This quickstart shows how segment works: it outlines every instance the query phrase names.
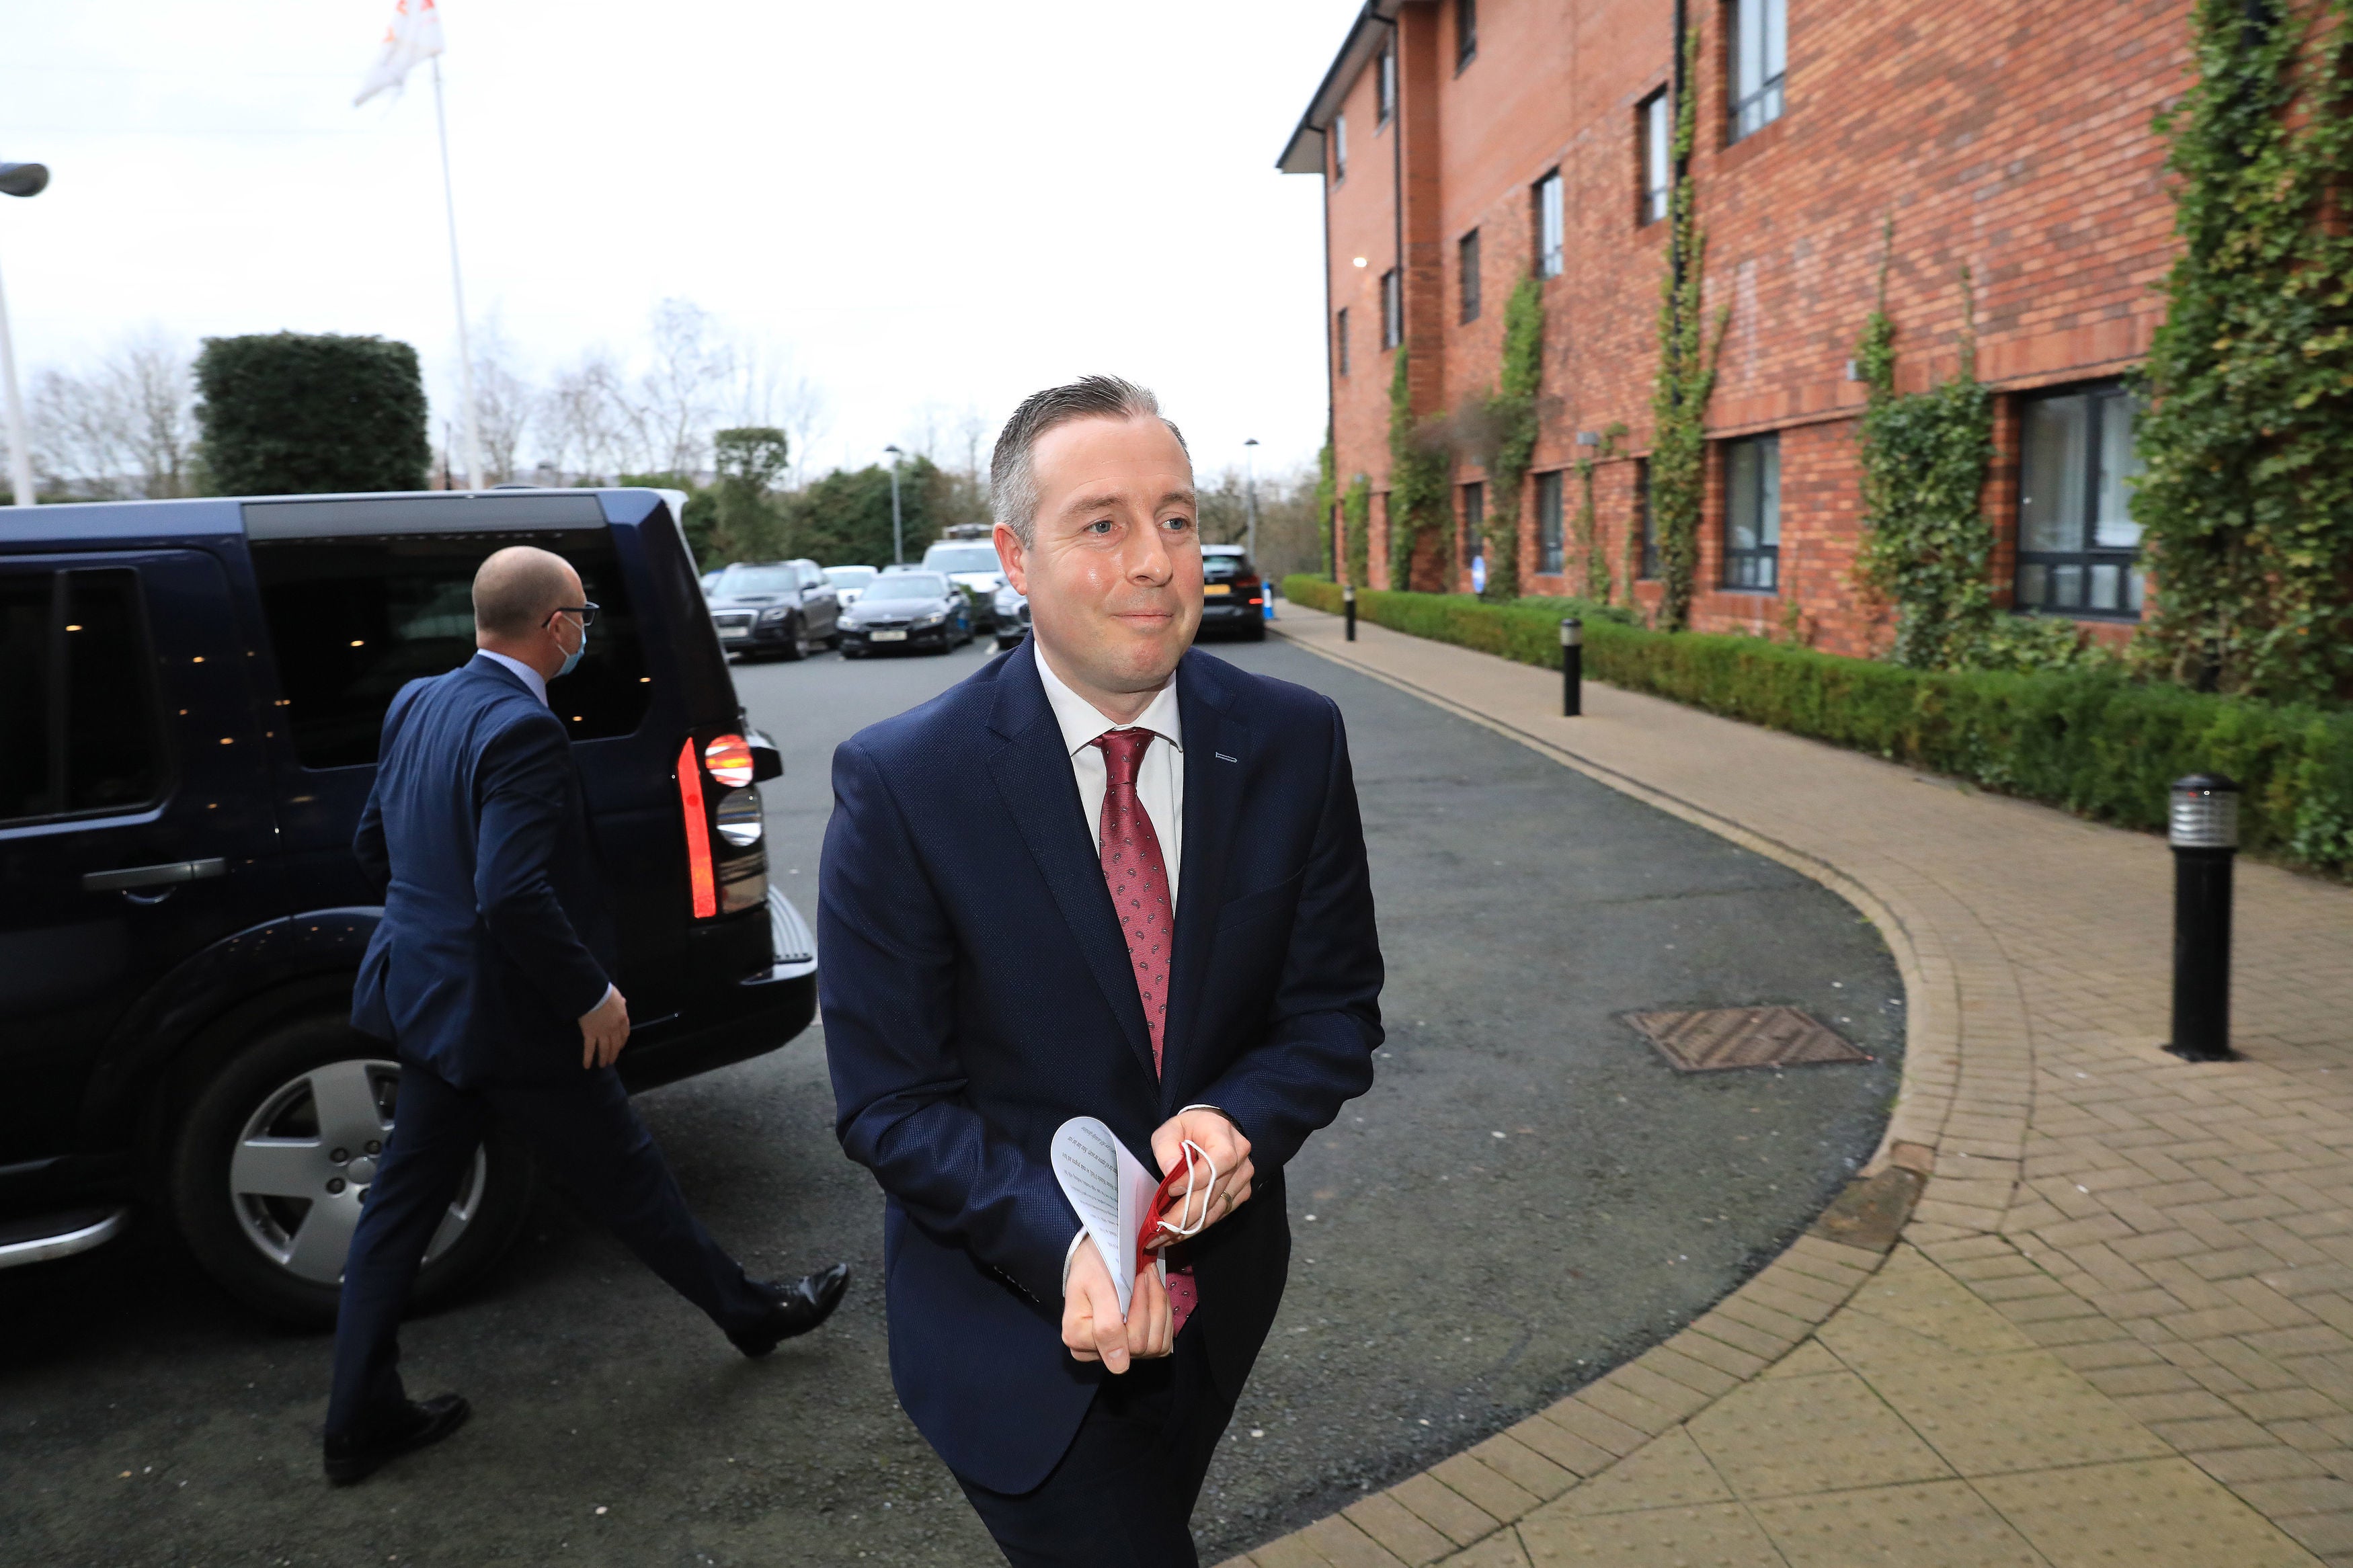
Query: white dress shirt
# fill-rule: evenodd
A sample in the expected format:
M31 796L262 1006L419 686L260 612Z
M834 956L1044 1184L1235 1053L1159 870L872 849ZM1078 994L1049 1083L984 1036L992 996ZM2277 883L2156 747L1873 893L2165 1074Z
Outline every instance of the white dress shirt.
M1107 758L1092 742L1102 735L1124 727L1153 730L1158 740L1146 747L1137 769L1136 791L1161 847L1169 887L1172 924L1176 908L1182 857L1184 779L1182 724L1175 679L1170 679L1132 723L1124 726L1105 717L1055 674L1040 647L1035 660L1042 685L1070 754L1090 836L1100 855L1103 805L1108 790ZM1063 1278L1066 1289L1071 1263L1087 1235L1082 1226L1066 1252ZM1186 1110L1215 1108L1188 1105Z
M478 655L494 661L516 674L543 707L548 706L546 680L536 669L515 658L491 650L477 648ZM617 987L608 982L608 989L598 1004L600 1007L616 994Z
M1109 720L1054 673L1041 647L1035 664L1071 760L1088 831L1100 854L1103 805L1109 786L1105 753L1091 743L1101 735L1124 728L1151 729L1159 739L1146 747L1137 768L1137 794L1160 845L1168 882L1172 920L1177 905L1182 854L1184 782L1182 724L1175 681L1172 678L1130 726Z

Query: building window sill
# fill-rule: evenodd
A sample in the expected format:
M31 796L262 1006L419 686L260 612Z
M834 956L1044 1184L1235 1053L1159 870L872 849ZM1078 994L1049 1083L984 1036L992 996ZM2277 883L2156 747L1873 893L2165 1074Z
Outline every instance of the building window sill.
M1728 142L1717 152L1716 165L1718 173L1730 171L1762 154L1785 138L1788 117L1786 113L1737 141Z

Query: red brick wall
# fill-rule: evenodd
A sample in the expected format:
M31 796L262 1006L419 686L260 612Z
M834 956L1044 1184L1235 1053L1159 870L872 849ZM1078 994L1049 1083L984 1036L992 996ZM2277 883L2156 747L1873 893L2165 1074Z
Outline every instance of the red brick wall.
M1829 651L1867 654L1887 635L1851 577L1858 523L1852 420L1863 395L1845 369L1873 297L1885 218L1896 223L1887 295L1906 390L1951 374L1963 325L1958 268L1973 269L1979 374L2002 392L2116 374L2143 354L2161 308L2151 289L2171 259L2171 212L2150 117L2183 87L2188 0L1988 0L1961 9L1926 0L1789 0L1785 113L1742 142L1727 143L1726 11L1712 0L1685 0L1700 38L1694 177L1707 244L1707 303L1731 311L1708 421L1711 437L1781 431L1783 474L1782 595L1719 592L1722 479L1713 460L1694 623L1707 629L1780 628L1792 594L1804 634ZM1458 72L1452 5L1409 0L1400 14L1398 123L1376 130L1376 66L1347 94L1350 170L1330 192L1332 301L1351 316L1352 374L1335 379L1335 467L1342 489L1359 471L1387 489L1389 354L1379 350L1379 276L1403 260L1415 406L1422 416L1462 409L1495 384L1504 301L1534 260L1533 184L1556 165L1567 187L1567 268L1548 282L1537 471L1575 462L1577 433L1625 424L1624 453L1597 473L1597 506L1613 575L1622 576L1625 532L1634 519L1631 458L1646 453L1665 225L1637 225L1639 101L1671 78L1673 8L1659 0L1481 0L1479 55ZM2013 399L2001 397L1988 505L2002 543L1997 569L2006 596L2016 489ZM1533 592L1563 592L1581 581L1573 533L1579 489L1571 472L1564 509L1570 573L1535 576L1534 482L1522 497L1522 570ZM1456 242L1474 226L1482 236L1482 312L1461 324ZM1372 580L1387 585L1385 506L1376 505Z

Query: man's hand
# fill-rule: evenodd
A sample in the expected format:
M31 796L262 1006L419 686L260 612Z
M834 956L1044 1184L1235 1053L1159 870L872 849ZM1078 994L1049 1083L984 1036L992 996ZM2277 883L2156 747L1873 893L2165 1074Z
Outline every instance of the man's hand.
M1181 1168L1185 1163L1184 1142L1190 1141L1213 1162L1219 1175L1206 1198L1207 1215L1203 1219L1204 1199L1198 1187L1189 1204L1184 1201L1181 1182L1162 1216L1174 1222L1190 1224L1198 1218L1203 1227L1225 1218L1250 1198L1254 1170L1250 1159L1250 1142L1225 1115L1205 1108L1183 1110L1153 1132L1152 1151L1164 1174ZM1197 1178L1208 1177L1196 1157Z
M1062 1341L1075 1359L1083 1363L1101 1361L1114 1375L1128 1371L1132 1360L1167 1357L1173 1351L1173 1321L1168 1299L1156 1267L1147 1267L1137 1276L1126 1321L1121 1319L1116 1286L1092 1240L1082 1241L1073 1255L1066 1286L1062 1320Z
M612 1066L628 1040L630 1026L626 1000L616 987L609 987L602 1003L578 1019L583 1037L583 1069Z

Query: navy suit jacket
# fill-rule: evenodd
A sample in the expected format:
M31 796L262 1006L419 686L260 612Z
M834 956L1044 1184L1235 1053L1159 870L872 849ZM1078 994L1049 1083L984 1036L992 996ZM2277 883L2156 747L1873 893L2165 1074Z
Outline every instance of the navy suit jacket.
M354 990L353 1024L460 1087L479 1080L544 1078L581 1071L578 1018L601 1002L615 965L614 925L600 879L580 781L562 722L503 665L479 656L454 672L408 683L396 695L385 720L378 770L353 842L362 868L384 895L384 916L368 942Z
M1275 1315L1290 1256L1282 1169L1309 1136L1370 1086L1383 972L1348 751L1338 709L1324 696L1188 651L1176 676L1186 746L1183 847L1163 1069L1157 1081L1137 987L1060 731L1027 643L927 704L862 731L837 750L818 910L822 1015L843 1146L882 1186L892 1372L902 1406L955 1472L991 1489L1018 1494L1042 1482L1072 1438L1105 1371L1073 1360L1060 1342L1061 1270L1078 1223L1049 1165L1051 1135L1070 1117L1099 1117L1152 1169L1151 1131L1187 1103L1221 1107L1252 1142L1253 1199L1191 1244L1200 1304L1187 1331L1202 1333L1220 1390L1235 1398Z

